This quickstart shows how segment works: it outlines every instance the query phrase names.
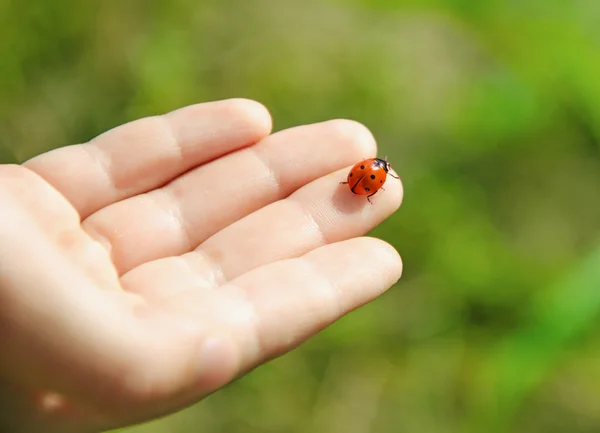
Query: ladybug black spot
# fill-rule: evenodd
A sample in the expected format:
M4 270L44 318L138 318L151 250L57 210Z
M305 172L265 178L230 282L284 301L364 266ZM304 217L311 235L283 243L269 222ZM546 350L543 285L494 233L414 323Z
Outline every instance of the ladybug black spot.
M349 177L352 177L353 175L353 173L351 173L350 172Z
M370 188L365 188L365 191L368 192L370 191Z
M365 166L363 165L360 166L361 169L365 169Z
M383 183L382 179L381 181L380 179L380 183Z
M371 179L375 179L377 177L373 174L371 174L370 177Z

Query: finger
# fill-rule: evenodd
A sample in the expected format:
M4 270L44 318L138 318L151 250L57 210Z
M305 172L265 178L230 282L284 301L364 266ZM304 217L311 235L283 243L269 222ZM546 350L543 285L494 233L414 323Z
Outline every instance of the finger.
M4 377L33 387L56 386L83 371L89 372L102 361L97 358L83 366L74 361L100 352L93 350L94 345L103 343L116 349L119 345L103 334L116 331L115 340L125 332L116 314L118 309L125 310L129 305L124 301L132 296L118 291L119 282L104 248L95 248L96 243L80 229L78 215L65 199L38 176L21 166L0 166L0 208L4 210L0 215L0 264L0 327L3 345L3 355L0 359L1 371L10 373ZM94 327L96 315L112 323Z
M0 165L0 204L1 238L7 249L4 262L15 257L15 252L8 247L13 242L30 249L45 241L55 246L55 254L59 254L69 260L82 272L104 290L121 290L118 276L105 249L81 229L78 214L62 195L49 185L38 175L19 165ZM20 259L24 261L28 260L28 255L24 254ZM45 262L50 262L53 257L49 257Z
M340 185L340 181L345 179L350 167L330 174L307 185L285 199L263 208L219 232L202 244L193 252L185 255L192 268L200 263L200 269L210 269L209 280L219 285L255 268L274 261L297 257L324 245L363 235L373 229L397 210L401 204L403 192L400 180L388 179L385 192L381 191L372 198L373 204L369 203L364 196L354 195L346 185Z
M374 238L362 237L327 245L312 251L301 257L268 264L236 278L216 292L201 292L185 291L164 305L198 316L227 330L237 344L243 370L288 351L349 312L376 298L400 278L402 271L401 259L395 249L385 242ZM211 302L215 297L221 302Z
M237 335L241 356L247 368L288 351L343 316L377 297L399 280L402 272L402 262L396 250L384 241L372 238L358 238L318 248L299 259L280 262L260 268L233 281L230 291L250 300L254 326L246 329L236 320L233 325Z
M389 244L375 238L356 238L319 248L301 257L269 264L241 276L217 291L212 292L187 290L167 303L161 303L160 307L175 316L189 318L190 330L202 323L205 330L194 337L179 330L169 341L169 350L163 349L136 370L128 371L135 379L127 379L129 394L135 400L144 400L147 409L154 402L159 402L164 411L167 400L174 409L185 406L259 364L292 349L344 315L377 297L400 278L402 265L399 255ZM168 326L158 328L155 340L165 340L164 334L174 330ZM201 370L198 364L198 341L204 340ZM124 408L123 413L134 417L136 413L131 406L119 402ZM212 337L205 340L207 330Z
M189 289L189 280L195 281L195 289L212 290L246 272L271 262L300 256L320 246L363 235L375 227L397 210L402 200L402 186L399 180L388 178L385 192L378 192L371 205L365 197L352 194L347 186L338 184L348 172L344 169L330 174L307 185L285 199L263 208L227 227L207 240L194 251L179 257L166 258L152 262L133 270L121 278L124 288L135 287L134 292L142 288L144 296L157 300L170 297L182 290ZM168 276L170 282L162 281L162 276ZM146 284L147 280L154 281L158 284ZM174 282L172 275L177 275Z
M92 235L106 244L119 271L125 273L136 266L162 257L175 256L191 251L210 236L237 220L270 203L285 197L306 183L376 153L376 145L373 136L364 126L352 121L339 120L288 129L272 135L253 146L234 153L193 170L161 189L121 202L97 212L84 221L84 227Z
M266 109L257 102L240 99L234 99L189 106L161 116L149 117L126 124L109 131L84 144L60 148L33 158L24 165L42 176L70 201L83 218L103 207L131 196L151 190L164 184L193 167L240 148L254 143L270 133L271 119Z

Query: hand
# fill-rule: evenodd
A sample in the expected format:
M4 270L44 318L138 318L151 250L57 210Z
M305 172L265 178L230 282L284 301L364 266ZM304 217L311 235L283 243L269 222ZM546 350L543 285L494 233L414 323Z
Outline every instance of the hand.
M270 136L271 117L260 104L245 100L230 100L190 106L162 116L143 119L118 127L85 144L59 148L20 165L0 165L0 379L0 410L6 431L79 433L119 427L160 416L193 403L256 366L295 347L348 312L373 299L399 279L402 263L396 251L384 241L360 237L399 208L402 192L400 181L388 177L385 191L374 196L372 205L340 184L355 161L376 155L376 144L366 128L352 121L338 120L284 130Z

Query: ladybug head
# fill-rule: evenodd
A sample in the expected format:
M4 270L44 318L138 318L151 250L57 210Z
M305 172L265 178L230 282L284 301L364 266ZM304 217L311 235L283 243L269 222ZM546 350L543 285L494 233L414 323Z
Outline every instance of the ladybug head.
M382 168L387 172L391 169L391 164L387 159L387 155L384 159L378 158L375 159L377 165L378 165Z

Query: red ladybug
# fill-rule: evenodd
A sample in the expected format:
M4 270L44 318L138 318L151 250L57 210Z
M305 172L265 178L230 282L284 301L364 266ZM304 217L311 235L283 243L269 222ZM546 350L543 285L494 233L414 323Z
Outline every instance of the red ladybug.
M340 184L349 184L351 190L354 194L361 195L367 195L367 199L371 203L370 197L374 195L379 189L384 190L383 186L386 180L388 174L394 178L399 179L399 177L395 176L389 172L391 165L386 159L374 158L370 158L357 163L349 172L346 182L340 182Z

